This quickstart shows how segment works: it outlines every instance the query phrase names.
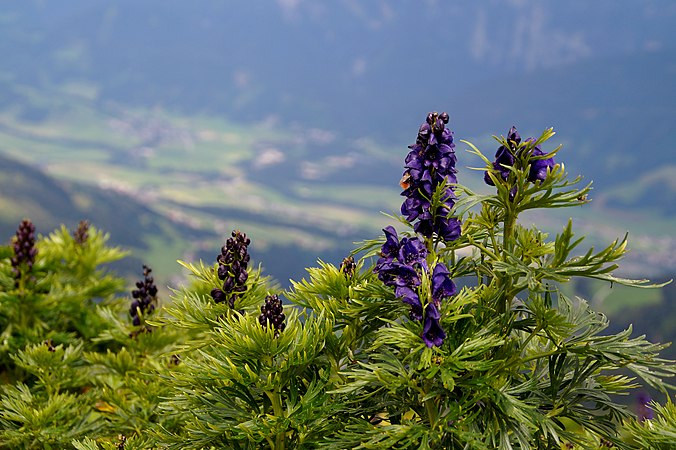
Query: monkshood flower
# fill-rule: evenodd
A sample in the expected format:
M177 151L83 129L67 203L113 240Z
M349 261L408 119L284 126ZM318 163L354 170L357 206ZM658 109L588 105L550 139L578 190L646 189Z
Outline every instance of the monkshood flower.
M446 335L439 322L440 318L440 314L438 309L434 302L428 304L425 310L425 314L422 337L424 342L428 347L437 346L437 347L442 345Z
M218 278L223 281L222 289L216 288L211 291L211 296L218 304L227 301L230 307L234 308L235 302L243 292L247 290L246 283L248 276L247 268L251 257L248 253L248 247L250 240L245 233L235 230L222 248L220 253L217 258L218 265Z
M37 253L35 246L35 227L30 220L26 219L20 223L14 238L12 244L14 254L10 261L17 286L24 271L31 272Z
M456 240L460 235L461 225L458 219L450 216L450 212L455 203L455 194L450 187L446 189L441 199L442 206L432 204L432 196L440 185L447 183L457 183L455 166L457 161L454 148L453 133L446 125L449 120L448 113L428 113L426 121L419 129L416 143L409 146L410 151L405 160L405 170L400 184L404 192L400 194L406 198L401 207L401 212L409 222L414 223L414 230L428 239L435 233L446 241Z
M652 420L654 417L654 413L650 406L652 399L650 395L646 391L641 391L637 396L637 415L640 422L644 422L646 420Z
M152 269L145 264L143 267L143 272L144 278L136 283L136 289L132 291L133 300L129 310L133 325L138 326L141 324L141 317L151 313L155 310L157 302L157 294L158 290L151 275Z
M386 240L381 249L380 257L374 269L381 281L386 285L394 288L395 296L410 307L409 317L413 320L423 321L423 328L422 339L428 347L441 346L446 335L439 322L440 318L439 307L443 299L455 295L456 287L450 277L450 273L444 263L437 263L434 267L431 274L431 302L425 306L421 299L422 279L423 275L430 276L427 260L428 252L423 241L416 237L399 239L394 228L389 226L384 229Z
M554 167L555 163L553 158L537 158L546 154L541 150L540 146L534 146L532 149L530 159L530 167L528 181L533 182L545 180L549 169L550 170ZM529 138L527 141L535 143L535 138Z
M492 164L493 168L499 175L502 180L507 180L510 172L509 168L504 166L512 167L515 163L515 157L517 150L517 148L521 141L521 137L514 126L512 126L509 131L507 137L508 147L501 145L496 152L495 156L495 160ZM487 170L484 175L484 180L486 184L493 186L495 185L489 175Z
M456 286L450 277L450 273L447 268L443 263L438 263L434 268L432 275L432 298L435 304L439 306L443 298L450 297L456 293Z
M381 249L381 257L377 262L374 270L378 275L378 277L385 285L393 287L405 287L418 286L421 282L419 272L422 267L427 268L427 250L424 243L418 238L404 238L399 241L396 231L391 225L383 229L386 236L386 240Z
M282 303L277 294L266 296L265 302L261 307L261 313L258 318L259 322L263 328L270 326L274 328L275 332L275 337L279 336L279 333L285 329L285 316Z
M509 147L501 145L496 152L495 159L492 163L492 173L505 181L509 178L510 168L518 165L520 155L519 152L529 152L527 163L530 166L528 178L529 182L544 181L549 170L554 167L555 163L553 158L542 158L545 154L539 145L533 145L537 141L533 138L528 138L523 142L529 144L525 146L518 146L521 142L521 138L514 126L508 132L507 140ZM484 172L484 180L486 184L494 186L494 182L489 175L489 171Z

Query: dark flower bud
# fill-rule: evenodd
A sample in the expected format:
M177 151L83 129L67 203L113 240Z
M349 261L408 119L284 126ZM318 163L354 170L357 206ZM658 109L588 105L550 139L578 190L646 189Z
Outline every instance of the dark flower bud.
M516 143L517 145L521 142L521 138L514 125L509 130L507 138L510 143L510 147L512 142Z
M35 227L29 219L24 219L20 224L13 239L13 246L14 255L10 259L12 267L12 272L15 278L15 282L18 287L19 281L23 274L31 271L38 251L35 247Z
M81 220L78 225L77 229L73 233L73 238L76 244L82 246L87 242L88 238L88 234L90 223L86 220Z
M127 439L125 435L121 434L119 434L118 437L118 442L116 446L117 450L124 450L125 448L126 443Z
M248 279L248 274L247 269L250 258L247 247L250 243L250 239L242 232L235 230L227 240L225 245L221 248L221 252L216 259L218 264L217 273L219 279L223 280L222 289L213 289L212 296L216 302L220 303L227 299L229 305L234 308L234 304L240 295L229 295L235 293L241 293L246 291L246 282Z
M258 319L262 327L266 328L268 325L275 329L275 337L279 336L279 333L285 329L285 316L282 303L278 296L276 295L270 295L265 298L265 303L261 307L261 313Z
M449 123L449 116L447 112L442 112L439 117L445 125Z
M419 130L418 135L418 140L422 142L424 142L428 140L431 132L431 129L430 124L424 123L426 124L422 124Z
M134 300L131 303L129 313L132 318L132 322L135 326L139 326L141 323L141 318L139 315L146 315L151 313L155 310L157 302L157 294L158 290L154 283L154 278L150 275L152 271L147 265L144 265L144 278L135 284L138 289L132 291L131 293Z
M354 276L356 268L356 264L353 256L349 256L344 258L340 266L340 272L344 274L346 278L351 278Z
M226 299L226 294L220 289L216 288L211 291L211 295L212 297L216 303L221 303L225 301Z
M223 265L219 265L218 270L218 278L222 280L224 280L228 274L228 266Z
M241 269L237 276L237 282L239 285L243 285L247 281L248 277L248 273L245 271L247 270Z
M234 309L235 305L235 301L239 299L239 295L235 294L232 294L228 299L228 304L231 309Z
M226 292L232 292L235 287L235 280L234 278L229 276L224 281L223 286L223 290Z

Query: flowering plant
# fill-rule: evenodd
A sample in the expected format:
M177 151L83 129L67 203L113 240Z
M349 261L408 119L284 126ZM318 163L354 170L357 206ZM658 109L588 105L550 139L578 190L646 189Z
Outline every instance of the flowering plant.
M81 450L151 448L188 449L220 448L280 450L298 448L499 449L632 448L636 445L673 445L674 405L657 406L649 425L639 423L617 398L643 383L666 394L672 386L663 381L676 373L673 362L658 357L662 346L631 335L631 328L618 334L604 334L609 321L581 299L567 297L560 287L576 276L639 287L657 287L644 280L621 279L612 274L626 249L626 237L599 251L575 252L584 239L575 237L570 220L555 238L518 220L529 209L571 207L586 204L590 188L568 178L556 149L546 150L554 131L547 129L539 137L522 140L514 126L499 142L494 161L468 141L469 153L480 159L487 192L477 193L458 183L456 148L447 113L429 113L409 150L400 184L403 198L398 224L385 227L383 238L363 242L339 267L321 262L284 292L250 263L248 236L236 230L212 263L180 263L192 273L193 282L173 291L173 302L161 305L148 266L128 301L70 304L75 312L97 326L77 333L45 332L33 322L13 333L2 374L9 381L0 398L0 448L74 447ZM3 326L7 335L12 308L70 290L66 273L81 273L72 282L104 293L110 291L91 281L97 267L56 266L48 243L38 240L38 251L31 251L33 228L22 223L14 249L1 252L0 273ZM50 239L76 255L87 233L62 233ZM120 256L98 245L102 255ZM51 321L53 329L73 324Z

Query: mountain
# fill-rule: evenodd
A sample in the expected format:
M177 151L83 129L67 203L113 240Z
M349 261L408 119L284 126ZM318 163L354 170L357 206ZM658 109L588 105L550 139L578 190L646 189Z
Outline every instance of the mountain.
M172 254L163 261L189 256L210 260L230 230L239 227L252 235L268 271L281 280L303 276L302 268L317 256L337 263L356 241L373 237L388 221L379 212L398 212L398 184L407 145L415 138L415 129L429 110L448 110L458 146L460 181L482 190L481 177L463 168L478 165L458 140L469 139L491 157L496 145L489 137L516 125L525 137L552 125L559 133L554 143L565 146L557 158L570 172L594 181L593 203L582 209L531 216L554 234L569 214L597 246L630 231L631 257L625 266L628 273L663 275L676 272L673 205L675 160L673 119L676 105L674 30L676 7L668 0L629 3L620 8L612 1L541 2L533 0L474 2L376 2L283 0L254 2L104 1L76 0L65 4L29 0L3 6L0 22L0 152L35 168L57 182L126 200L100 200L103 220L107 203L116 212L131 200L147 209L145 239L164 234L156 229L162 222L171 228L163 245L150 243L151 253ZM135 241L133 227L115 228L118 240ZM26 199L1 214L16 221Z
M125 276L137 276L143 263L148 263L167 271L161 278L167 280L169 274L176 274L175 260L179 255L171 255L172 261L163 261L157 257L167 254L163 249L167 247L175 250L179 237L190 241L204 235L178 223L172 222L154 212L141 202L115 191L100 189L90 185L55 179L32 166L0 155L0 203L4 211L0 216L0 242L8 242L14 234L20 221L25 218L31 219L35 225L38 233L46 235L63 224L74 230L80 220L88 220L99 228L112 234L110 244L132 250L132 255L112 267Z

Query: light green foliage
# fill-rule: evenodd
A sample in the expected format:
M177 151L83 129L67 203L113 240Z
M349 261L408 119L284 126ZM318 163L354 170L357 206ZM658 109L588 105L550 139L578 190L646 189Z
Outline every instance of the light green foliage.
M507 181L491 173L496 192L490 195L476 194L462 185L453 186L458 197L453 213L463 221L462 236L448 243L437 236L424 239L427 267L443 263L462 288L439 304L440 324L447 335L439 347L423 341L424 321L410 319L410 308L373 271L384 240L366 241L353 252L360 256L353 271L321 261L283 293L256 269L248 268L245 291L239 293L233 307L214 301L211 292L224 286L216 264L180 263L193 277L189 283L173 290L173 299L142 315L141 325L133 326L128 313L130 299L120 297L122 281L102 270L102 265L123 256L123 251L105 246L106 236L94 228L85 246L75 243L65 227L38 241L38 257L32 272L16 284L10 268L11 248L0 248L0 305L1 343L0 449L74 448L79 450L162 449L463 449L538 450L622 448L670 449L676 446L674 405L653 404L657 417L639 423L620 399L641 385L670 394L674 363L658 356L664 346L632 335L632 329L608 335L608 319L559 286L579 277L636 287L656 288L647 281L622 279L612 274L626 251L626 236L599 250L581 250L584 239L576 236L570 220L553 239L534 226L527 228L518 223L521 211L584 205L590 186L577 187L578 180L569 181L562 164L553 166L543 181L529 182L527 159L510 168ZM279 330L259 318L267 297L274 293L286 298L284 328ZM419 290L423 307L433 301L433 274L422 271ZM441 206L446 184L441 184L429 202ZM403 236L414 237L411 225L399 216ZM547 129L535 143L545 145L554 133ZM488 164L492 162L470 143L471 152Z
M649 450L668 450L673 449L676 441L676 405L671 402L661 405L657 403L652 403L648 406L655 411L655 418L641 422L637 420L631 420L627 425L627 430L631 437L632 443L638 448Z
M56 344L64 344L83 339L87 342L107 326L97 313L94 305L108 301L125 285L124 281L105 270L104 265L124 257L126 253L119 249L106 246L108 236L94 227L90 227L88 240L78 245L67 228L63 227L36 241L37 253L35 263L30 274L25 274L17 285L14 281L9 260L12 251L10 246L7 256L0 263L0 330L2 341L0 348L0 359L7 368L14 367L10 356L27 344L34 344L50 339ZM13 378L11 371L4 371L3 376Z

